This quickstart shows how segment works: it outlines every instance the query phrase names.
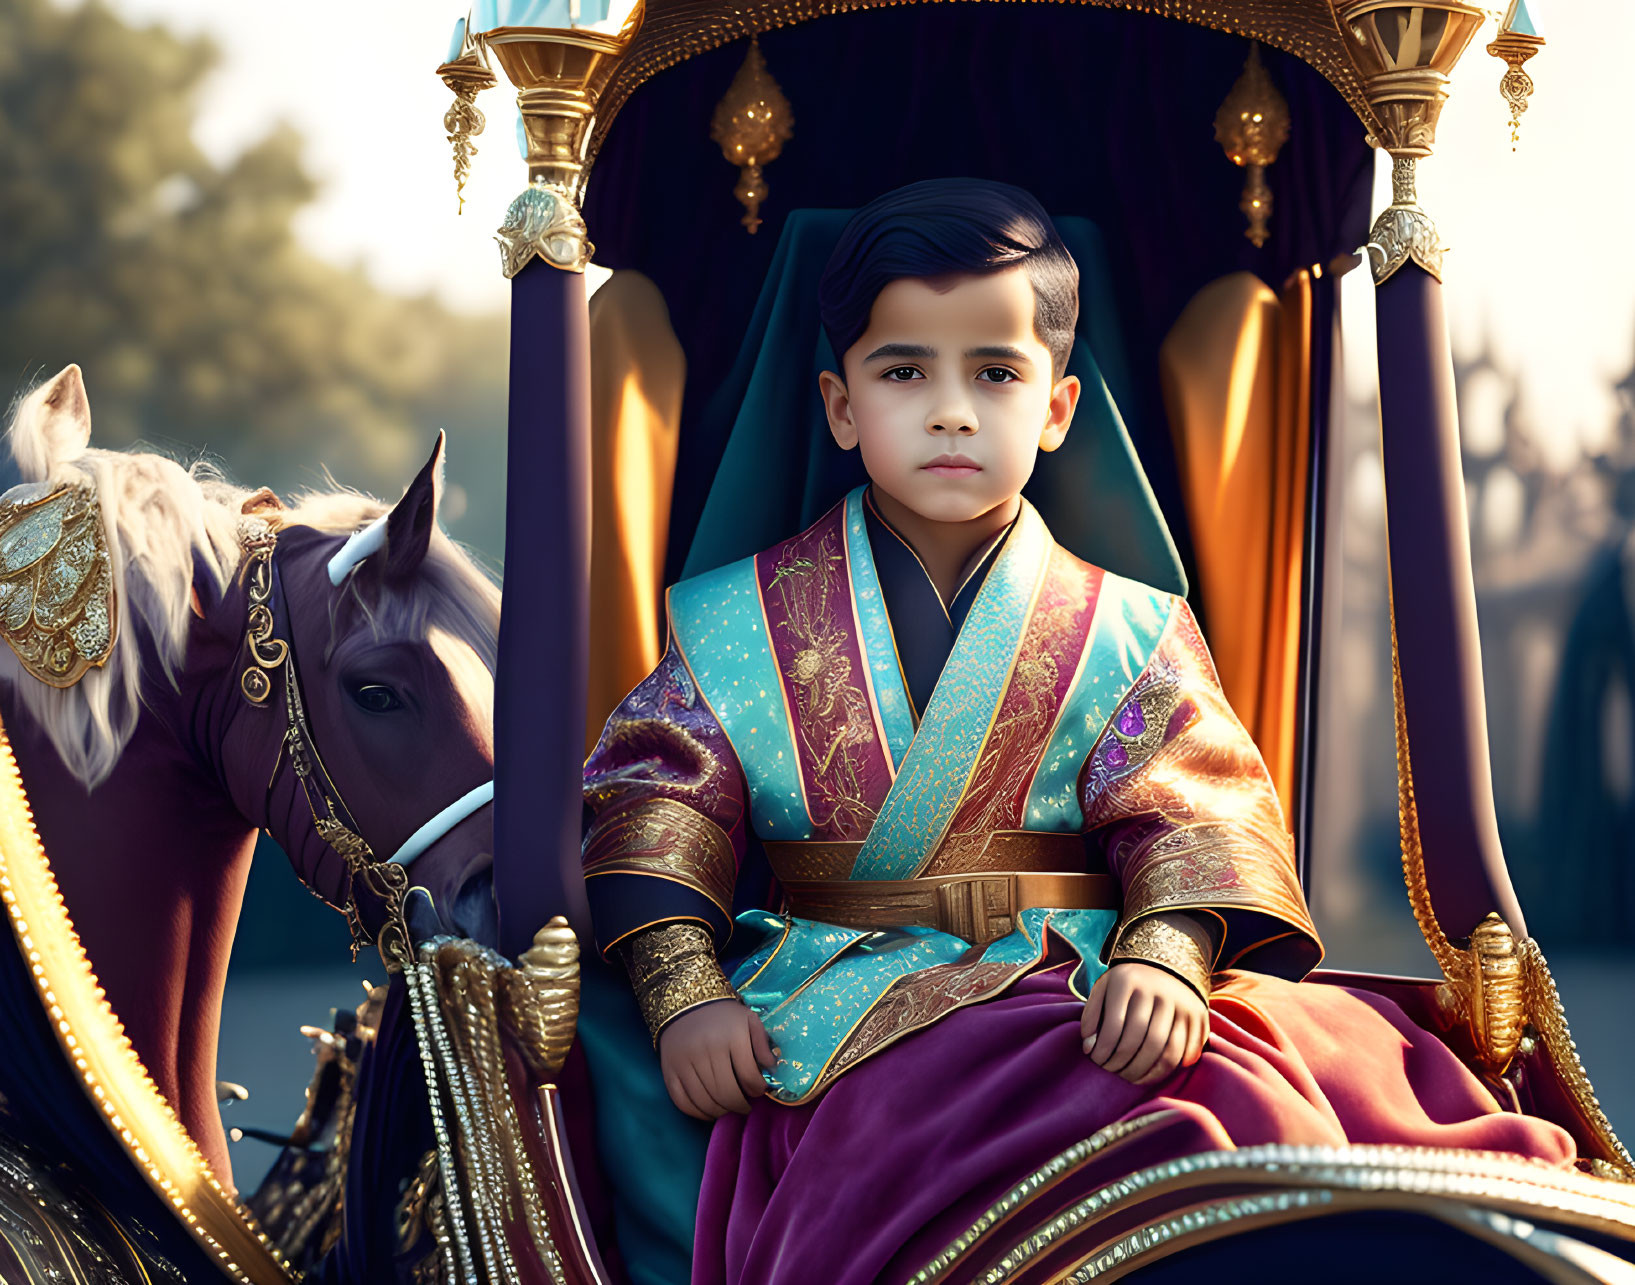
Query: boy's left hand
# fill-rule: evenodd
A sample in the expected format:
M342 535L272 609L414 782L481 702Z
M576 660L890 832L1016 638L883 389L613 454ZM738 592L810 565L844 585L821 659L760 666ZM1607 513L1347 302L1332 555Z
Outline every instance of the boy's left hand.
M1091 990L1081 1018L1081 1030L1085 1051L1093 1062L1137 1085L1154 1083L1199 1059L1209 1032L1209 1009L1195 991L1168 971L1128 959L1113 965L1100 977Z

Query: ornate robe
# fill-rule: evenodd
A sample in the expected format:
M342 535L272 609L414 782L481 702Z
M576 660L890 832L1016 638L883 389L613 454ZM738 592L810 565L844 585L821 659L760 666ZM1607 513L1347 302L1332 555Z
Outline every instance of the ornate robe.
M1028 504L992 556L921 713L893 635L861 488L795 538L670 590L670 644L657 669L617 708L585 769L585 875L602 950L660 923L689 920L708 926L741 998L760 1015L783 1059L766 1075L774 1101L803 1104L867 1057L957 1009L998 995L1033 969L1075 959L1073 989L1081 996L1134 927L1159 912L1182 910L1217 921L1218 966L1300 977L1321 957L1274 789L1258 754L1225 699L1186 602L1080 561L1059 547Z

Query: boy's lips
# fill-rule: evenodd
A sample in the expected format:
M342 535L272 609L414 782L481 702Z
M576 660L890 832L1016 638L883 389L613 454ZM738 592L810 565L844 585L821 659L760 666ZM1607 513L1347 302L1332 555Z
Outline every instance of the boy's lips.
M941 476L950 477L965 477L981 470L981 466L975 461L961 454L945 454L935 458L922 466L922 470Z

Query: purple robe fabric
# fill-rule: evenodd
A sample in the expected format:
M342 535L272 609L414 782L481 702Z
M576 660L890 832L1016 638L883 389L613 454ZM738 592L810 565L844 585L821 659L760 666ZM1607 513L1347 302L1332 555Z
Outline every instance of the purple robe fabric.
M1365 992L1237 972L1217 977L1209 1042L1200 1061L1154 1086L1136 1087L1097 1066L1082 1053L1079 1026L1083 1005L1068 989L1065 966L1034 972L998 998L958 1011L853 1069L813 1103L794 1109L759 1099L747 1116L726 1115L713 1130L698 1213L693 1285L854 1285L907 1278L936 1255L1017 1182L1057 1154L1111 1124L1170 1108L1175 1114L1098 1157L1051 1193L1054 1208L1139 1168L1190 1153L1263 1144L1405 1144L1519 1153L1564 1167L1576 1154L1570 1137L1554 1124L1500 1111L1490 1094L1438 1039L1416 1026L1391 1002ZM984 1256L976 1255L945 1279L964 1280Z

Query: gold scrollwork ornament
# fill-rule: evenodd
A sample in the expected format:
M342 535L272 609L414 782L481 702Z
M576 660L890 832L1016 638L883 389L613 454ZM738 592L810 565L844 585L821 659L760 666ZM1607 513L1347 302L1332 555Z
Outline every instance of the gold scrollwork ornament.
M537 177L511 204L496 237L501 249L503 273L507 279L514 278L535 256L560 269L582 274L594 253L583 218L565 191Z
M249 602L246 644L250 662L241 675L240 686L245 697L254 705L263 705L274 690L269 672L282 666L288 657L288 643L274 636L274 618L270 602L272 594L272 559L276 546L276 534L271 526L258 517L246 516L240 520L239 539L247 554L244 572Z

